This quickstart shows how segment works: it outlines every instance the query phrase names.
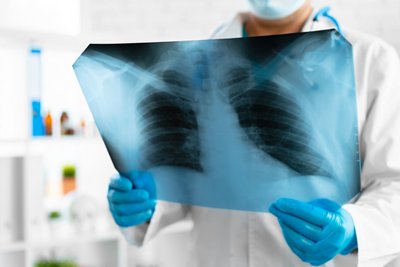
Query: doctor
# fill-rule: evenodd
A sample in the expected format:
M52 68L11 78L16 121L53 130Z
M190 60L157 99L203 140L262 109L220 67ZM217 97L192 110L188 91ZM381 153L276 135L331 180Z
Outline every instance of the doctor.
M346 29L341 31L353 46L357 92L360 152L363 164L362 169L362 191L358 199L341 207L330 200L317 200L307 203L291 199L282 199L270 206L270 213L256 213L222 210L183 205L154 200L156 196L156 189L150 173L135 172L132 180L117 175L111 179L108 197L110 210L129 243L139 246L147 242L157 235L162 229L188 216L192 219L194 224L191 236L191 252L187 266L247 266L251 267L268 266L307 266L311 265L376 267L385 265L400 255L400 60L394 49L379 39L351 30ZM253 12L238 14L229 22L218 29L213 38L230 38L291 33L335 28L341 30L336 20L325 11L314 13L310 0L248 0Z

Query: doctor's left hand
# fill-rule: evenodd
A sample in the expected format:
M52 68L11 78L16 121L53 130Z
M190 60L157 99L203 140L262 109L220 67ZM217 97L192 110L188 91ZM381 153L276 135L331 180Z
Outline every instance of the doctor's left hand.
M307 262L315 266L321 265L332 259L339 254L345 255L349 253L357 247L357 241L355 228L351 215L336 203L326 199L319 199L308 203L291 199L286 199L282 198L270 206L270 212L278 218L285 239L291 249L302 261Z
M146 223L150 221L154 213L157 202L156 201L156 185L153 177L151 173L143 171L135 171L131 174L129 174L125 177L118 174L112 177L109 184L109 188L107 196L110 210L116 224L122 227L130 227Z

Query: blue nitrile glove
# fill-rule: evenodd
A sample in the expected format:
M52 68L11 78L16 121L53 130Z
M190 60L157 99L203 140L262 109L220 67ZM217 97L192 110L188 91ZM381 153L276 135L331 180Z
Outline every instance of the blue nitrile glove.
M112 177L109 184L108 196L109 208L116 223L121 227L128 227L143 224L152 218L156 204L156 185L153 176L148 172L135 171L128 178L118 175Z
M324 199L319 199L307 203L291 199L282 198L270 206L270 212L277 217L281 226L283 234L290 248L302 261L307 262L315 266L321 265L332 259L339 254L345 255L349 253L357 247L357 240L355 227L351 215L336 203L330 200Z

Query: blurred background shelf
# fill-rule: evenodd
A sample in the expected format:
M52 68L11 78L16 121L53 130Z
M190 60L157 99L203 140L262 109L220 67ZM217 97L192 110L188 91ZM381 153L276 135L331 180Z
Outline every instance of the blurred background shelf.
M82 245L90 245L90 243L116 242L120 241L121 235L119 232L115 231L115 232L87 235L75 237L74 235L69 238L64 239L47 241L39 242L38 241L29 243L25 242L18 242L7 244L0 244L0 254L3 253L22 251L29 249L50 249L58 247L64 247Z
M78 149L76 148L83 149L90 147L98 147L103 145L103 140L99 137L80 137L76 136L54 137L49 137L46 136L42 137L38 137L32 138L25 140L0 140L0 157L10 157L23 156L29 154L44 154L56 150L63 151L64 149L68 150Z
M70 50L81 50L85 48L88 44L88 40L85 40L83 36L77 35L62 34L56 33L51 33L37 30L37 31L32 30L16 29L0 27L0 45L13 44L30 44L39 43L43 46L49 46L57 48L62 48Z
M24 251L26 248L26 243L24 242L13 242L15 243L5 244L0 244L0 254L4 253L13 252Z
M100 147L104 144L100 137L85 137L67 136L64 137L37 137L30 139L27 145L28 152L32 154L41 154L50 153L58 151L78 150L82 150Z
M27 141L19 140L0 140L0 157L9 157L22 156L26 154L27 152Z
M111 233L94 234L90 235L78 236L72 236L69 238L57 240L38 242L29 243L25 246L32 249L40 249L60 247L64 247L82 245L90 245L90 243L116 242L120 239L121 235L117 232L109 232Z

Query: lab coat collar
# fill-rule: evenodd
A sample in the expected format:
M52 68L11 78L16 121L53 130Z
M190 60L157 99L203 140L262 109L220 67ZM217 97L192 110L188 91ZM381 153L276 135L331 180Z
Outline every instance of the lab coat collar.
M212 36L212 38L218 39L223 38L235 38L242 37L242 25L249 15L249 12L240 12L235 15L225 24L218 28ZM313 22L316 11L314 10L312 14L308 19L303 27L302 32L315 31L333 29L336 27L323 18L322 20Z

